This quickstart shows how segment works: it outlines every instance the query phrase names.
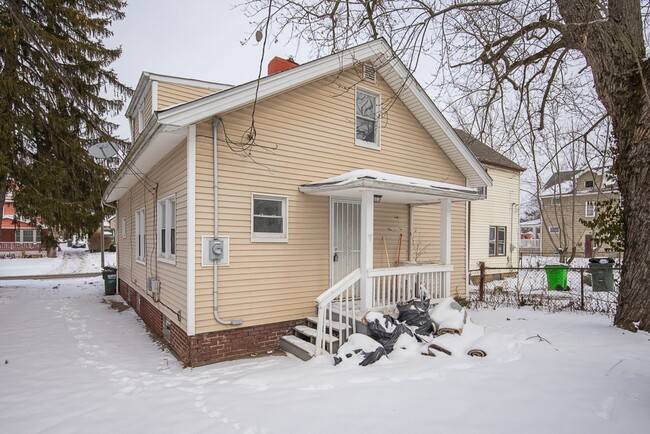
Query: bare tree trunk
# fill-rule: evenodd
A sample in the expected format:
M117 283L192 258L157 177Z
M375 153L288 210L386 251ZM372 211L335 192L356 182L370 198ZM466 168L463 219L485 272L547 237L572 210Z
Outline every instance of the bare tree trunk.
M612 119L614 135L617 143L617 153L614 168L624 204L626 247L617 311L614 322L619 327L633 331L640 329L650 332L650 264L647 259L650 242L650 102L650 63L645 58L643 28L638 0L610 0L610 18L602 20L593 2L585 0L576 1L558 0L559 9L566 22L594 23L568 29L565 34L569 39L572 46L582 52L591 68L597 93Z

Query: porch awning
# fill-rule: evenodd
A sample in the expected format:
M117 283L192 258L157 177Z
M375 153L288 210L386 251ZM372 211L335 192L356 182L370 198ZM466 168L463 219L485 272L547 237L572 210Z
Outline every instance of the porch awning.
M338 176L300 186L298 190L309 195L328 196L351 199L360 199L362 191L371 191L376 195L381 195L381 201L387 203L414 204L424 204L435 203L445 198L449 198L455 201L468 201L485 198L478 193L477 189L459 185L403 176L365 169L361 169L345 173Z

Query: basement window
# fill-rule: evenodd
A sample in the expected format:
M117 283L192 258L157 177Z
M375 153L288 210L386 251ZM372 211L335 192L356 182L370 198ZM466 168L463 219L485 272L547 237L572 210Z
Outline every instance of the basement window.
M288 196L260 194L253 193L252 197L251 212L251 242L288 242L288 220L287 216L288 208Z

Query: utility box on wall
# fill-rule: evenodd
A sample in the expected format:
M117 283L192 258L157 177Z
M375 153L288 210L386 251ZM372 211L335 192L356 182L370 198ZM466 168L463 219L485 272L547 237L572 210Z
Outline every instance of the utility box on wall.
M220 236L216 238L212 236L202 236L202 267L208 267L213 266L215 263L219 266L229 266L230 240L230 236Z

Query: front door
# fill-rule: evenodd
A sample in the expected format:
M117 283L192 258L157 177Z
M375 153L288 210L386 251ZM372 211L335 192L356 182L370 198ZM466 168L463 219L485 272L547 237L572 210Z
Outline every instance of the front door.
M593 246L592 235L585 235L585 257L590 259L593 255Z
M330 233L331 237L330 242L330 285L334 285L346 276L351 272L360 267L360 241L361 205L359 201L336 199L332 199L330 207Z

